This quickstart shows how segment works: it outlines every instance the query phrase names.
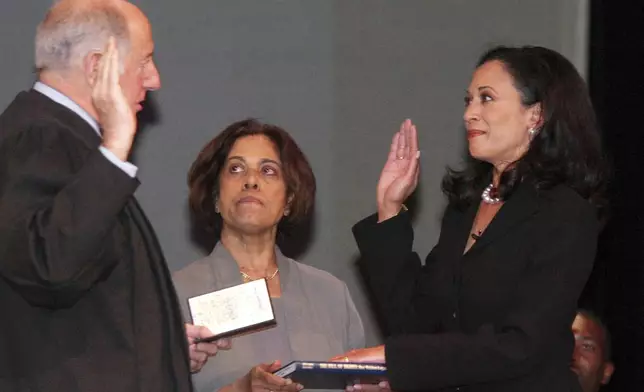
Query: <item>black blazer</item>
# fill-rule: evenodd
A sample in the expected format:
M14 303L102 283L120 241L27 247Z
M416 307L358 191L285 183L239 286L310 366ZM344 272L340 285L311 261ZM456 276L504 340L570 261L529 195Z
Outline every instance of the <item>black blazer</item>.
M100 137L79 115L35 91L20 93L0 117L0 308L3 312L0 328L0 391L110 391L189 391L191 387L186 338L176 297L162 252L150 224L133 196L139 183L106 159L99 150Z
M439 240L422 267L417 253L412 252L413 233L408 214L404 213L379 224L375 215L358 223L353 229L362 257L362 266L387 330L385 353L392 389L399 390L520 391L578 391L576 376L569 369L574 344L571 329L578 298L592 268L598 231L594 208L570 189L562 186L546 191L537 191L532 185L522 184L500 210L481 237L464 256L463 253L478 205L463 211L448 207L444 216Z

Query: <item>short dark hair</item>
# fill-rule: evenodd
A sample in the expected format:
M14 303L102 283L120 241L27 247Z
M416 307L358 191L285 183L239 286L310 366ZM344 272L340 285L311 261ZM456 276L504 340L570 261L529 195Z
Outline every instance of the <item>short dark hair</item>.
M219 193L219 177L230 151L237 140L247 136L262 135L268 138L274 143L282 162L287 195L292 197L290 204L290 213L279 222L279 230L285 230L308 217L314 205L316 188L316 181L308 160L290 135L283 129L277 126L262 123L255 119L247 119L230 124L220 133L205 145L193 163L188 173L189 199L189 204L193 213L206 231L219 235L221 230L221 216L215 211L215 203Z
M553 50L534 46L512 47L498 46L484 53L477 63L477 67L492 61L499 61L512 77L515 88L519 91L523 105L527 107L539 103L541 107L541 119L539 131L535 134L526 153L501 176L499 191L502 198L508 199L519 184L525 180L532 181L538 189L548 189L561 184L566 185L597 207L599 215L605 205L603 195L606 171L605 160L601 146L601 138L594 110L584 81L575 68L565 57ZM442 183L443 191L453 205L464 208L480 200L481 191L492 181L492 165L469 157L464 170L448 169Z
M588 309L581 308L577 310L577 314L582 316L587 319L597 324L600 328L602 332L604 343L603 350L603 358L604 362L610 362L612 355L612 347L611 336L609 331L607 327L601 318L593 311Z

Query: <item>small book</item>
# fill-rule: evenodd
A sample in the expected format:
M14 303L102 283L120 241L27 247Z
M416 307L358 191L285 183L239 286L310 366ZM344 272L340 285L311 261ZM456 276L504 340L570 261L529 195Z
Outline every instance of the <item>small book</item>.
M385 365L376 363L323 362L313 361L294 361L273 373L281 378L288 378L295 382L302 384L305 389L337 389L344 390L348 385L361 384L377 384L383 381L387 381Z
M256 280L187 299L194 325L206 326L214 335L210 337L196 340L195 342L211 342L219 339L256 331L276 324L274 313L267 285L266 279Z

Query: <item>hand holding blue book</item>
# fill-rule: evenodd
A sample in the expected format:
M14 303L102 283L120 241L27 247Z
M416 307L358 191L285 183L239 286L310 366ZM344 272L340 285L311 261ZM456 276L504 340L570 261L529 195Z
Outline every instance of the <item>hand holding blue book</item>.
M377 384L383 381L387 381L386 372L386 368L383 364L369 363L333 362L303 361L294 361L273 373L281 378L288 378L295 382L302 384L305 389L337 389L344 390L346 386L357 384Z

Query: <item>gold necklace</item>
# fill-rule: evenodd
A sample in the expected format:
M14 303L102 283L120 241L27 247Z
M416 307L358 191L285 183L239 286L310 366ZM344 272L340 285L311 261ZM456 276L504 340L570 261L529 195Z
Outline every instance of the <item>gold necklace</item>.
M248 282L254 280L252 277L243 271L240 270L240 274L242 275L243 281ZM266 276L266 279L269 280L273 279L277 274L279 272L279 268L275 268L277 269L269 276Z

